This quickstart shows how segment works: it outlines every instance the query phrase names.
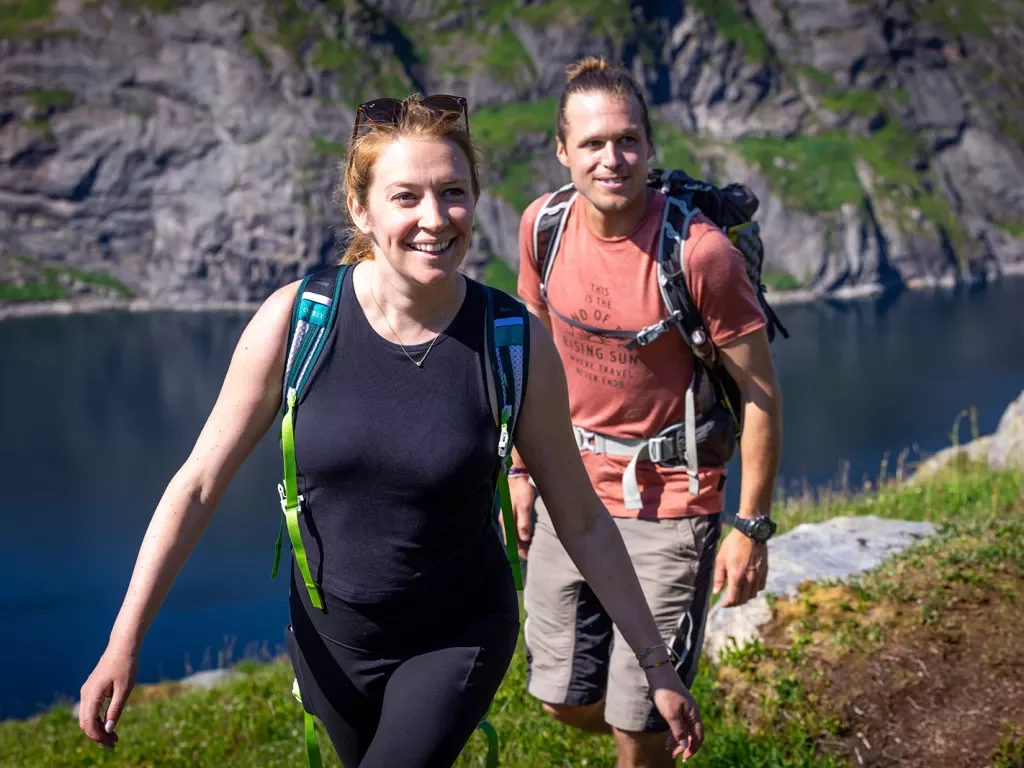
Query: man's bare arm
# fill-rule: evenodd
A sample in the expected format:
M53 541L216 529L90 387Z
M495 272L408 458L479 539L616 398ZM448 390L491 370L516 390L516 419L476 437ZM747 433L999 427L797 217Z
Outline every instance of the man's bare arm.
M762 329L739 338L734 342L719 349L724 366L738 384L743 399L742 403L744 427L740 443L742 475L738 516L752 518L769 513L774 485L781 453L782 435L782 399L766 331Z

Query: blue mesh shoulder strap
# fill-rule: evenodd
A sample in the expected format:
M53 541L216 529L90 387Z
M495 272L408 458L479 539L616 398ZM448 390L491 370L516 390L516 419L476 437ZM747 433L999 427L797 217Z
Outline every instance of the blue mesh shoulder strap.
M509 493L507 472L510 466L515 433L527 383L529 350L529 320L525 305L499 290L487 287L487 347L500 417L500 431L497 449L500 465L497 488L504 526L505 544L517 591L523 588L521 569L518 555L515 522Z
M298 493L294 441L294 419L303 391L311 376L336 318L338 300L347 266L331 266L303 278L296 295L289 332L288 349L284 373L281 430L281 443L283 463L283 477L278 489L283 516L275 546L274 560L271 578L275 578L278 572L284 529L287 528L294 555L313 605L318 608L324 609L319 592L310 572L298 525L303 499Z

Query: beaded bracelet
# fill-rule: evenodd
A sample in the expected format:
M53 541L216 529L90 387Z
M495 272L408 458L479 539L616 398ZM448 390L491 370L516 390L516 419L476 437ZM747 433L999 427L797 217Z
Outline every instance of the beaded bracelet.
M647 665L641 664L639 665L642 670L647 670L659 667L666 664L670 663L672 660L671 655L665 659L661 661L654 664Z
M670 663L678 656L667 644L662 643L642 650L635 654L639 664L640 668L645 670L655 668ZM652 664L644 665L643 660L652 653L661 648L665 648L668 656L663 661Z
M509 469L507 474L509 478L516 477L529 476L529 471L524 467L513 466Z

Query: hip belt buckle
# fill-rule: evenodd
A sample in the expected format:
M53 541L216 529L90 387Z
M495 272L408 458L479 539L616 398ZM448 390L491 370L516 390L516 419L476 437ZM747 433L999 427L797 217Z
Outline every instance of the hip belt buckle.
M578 427L574 427L574 432L578 449L582 451L585 450L597 453L597 447L595 441L595 433Z
M648 441L648 451L651 462L659 464L680 463L684 454L684 439L683 430L679 429L669 434L653 438Z

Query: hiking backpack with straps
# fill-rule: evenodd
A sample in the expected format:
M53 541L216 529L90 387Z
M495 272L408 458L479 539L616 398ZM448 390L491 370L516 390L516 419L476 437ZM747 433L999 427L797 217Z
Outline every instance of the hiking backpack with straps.
M283 514L275 548L272 578L278 573L284 532L287 528L294 557L313 606L323 611L321 593L310 571L298 523L298 516L303 510L303 497L298 493L294 430L295 415L336 319L339 299L348 265L327 267L305 277L298 287L291 318L284 375L280 437L283 460L283 478L277 489ZM523 588L514 518L509 494L507 473L511 463L513 441L527 382L529 350L529 323L525 306L499 290L484 285L487 294L486 349L492 375L500 420L496 459L498 467L495 495L500 504L504 528L504 541L517 592ZM303 703L307 758L311 768L319 768L322 764L311 711ZM478 726L488 738L487 768L497 768L498 735L485 718ZM302 704L297 677L293 683L293 695Z
M549 311L560 320L593 336L621 339L628 350L649 344L675 326L694 354L694 372L685 394L685 421L670 426L650 438L623 440L573 426L579 449L632 457L622 481L626 509L637 510L643 508L635 473L638 460L687 468L691 496L699 493L698 468L724 466L732 456L743 428L740 388L723 366L687 287L684 256L689 227L695 215L702 213L724 232L744 257L746 271L766 316L769 342L774 340L776 328L788 339L788 333L765 298L762 277L764 250L758 223L752 220L760 201L746 186L734 183L722 188L694 178L679 170L650 169L646 183L667 197L656 253L658 282L668 315L656 324L637 330L613 330L588 325L559 313L548 297L549 282L569 213L577 194L572 182L558 189L542 205L533 227L533 247L543 297Z

